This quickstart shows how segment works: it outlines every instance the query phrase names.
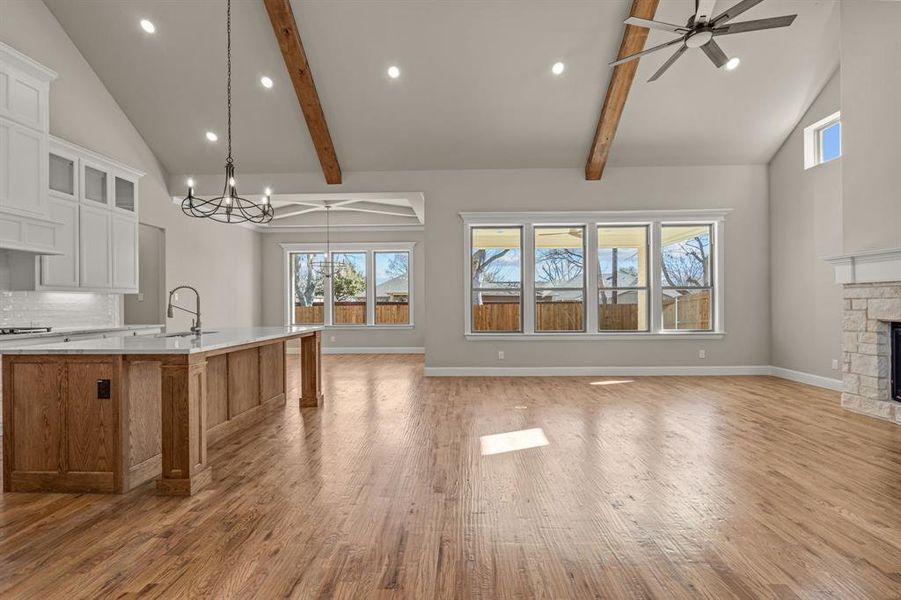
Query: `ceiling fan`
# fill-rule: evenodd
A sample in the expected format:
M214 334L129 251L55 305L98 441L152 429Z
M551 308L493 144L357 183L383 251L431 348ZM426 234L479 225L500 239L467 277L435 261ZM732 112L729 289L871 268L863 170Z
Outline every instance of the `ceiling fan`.
M742 0L717 16L710 17L716 0L695 0L696 12L690 16L685 26L677 25L634 17L625 20L625 24L674 33L681 37L611 62L609 66L615 66L671 46L679 44L679 48L654 74L648 81L655 81L668 69L690 48L700 48L718 69L723 66L730 60L714 38L719 36L791 26L797 15L788 15L734 23L728 23L733 19L764 0Z

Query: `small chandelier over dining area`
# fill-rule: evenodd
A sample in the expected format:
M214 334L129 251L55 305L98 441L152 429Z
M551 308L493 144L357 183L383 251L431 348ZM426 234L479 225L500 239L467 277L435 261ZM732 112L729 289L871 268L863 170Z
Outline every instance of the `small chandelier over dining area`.
M271 204L271 190L267 187L259 202L239 196L235 174L235 166L232 154L231 48L231 0L227 0L226 30L227 38L227 51L226 55L227 69L227 125L228 153L225 166L225 180L222 195L211 198L202 198L194 195L194 181L190 178L187 183L188 193L181 203L181 208L186 215L197 218L207 218L218 222L234 224L248 222L258 224L270 223L274 216L274 209Z
M332 207L327 200L323 204L326 216L326 247L323 260L313 260L311 264L312 269L325 278L331 278L343 274L348 268L348 263L345 261L337 261L333 259L330 247L330 211Z

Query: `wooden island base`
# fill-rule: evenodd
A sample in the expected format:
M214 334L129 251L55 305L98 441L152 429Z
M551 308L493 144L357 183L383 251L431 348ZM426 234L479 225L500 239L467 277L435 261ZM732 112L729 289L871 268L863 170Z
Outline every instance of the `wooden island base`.
M320 333L316 331L204 352L169 354L10 354L3 356L4 488L5 492L84 492L123 493L156 477L158 493L169 495L193 495L213 481L207 458L208 445L243 429L286 403L287 353L301 351L301 407L318 407L322 401L320 367Z

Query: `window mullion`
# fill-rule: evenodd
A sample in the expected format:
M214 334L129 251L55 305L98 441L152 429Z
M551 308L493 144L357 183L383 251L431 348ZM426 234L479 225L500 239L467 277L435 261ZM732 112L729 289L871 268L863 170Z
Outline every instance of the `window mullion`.
M584 304L586 312L585 325L585 331L589 333L598 332L599 294L598 289L598 224L593 222L586 224L586 244L584 262L585 276L585 288Z
M524 224L522 231L522 240L521 244L522 250L521 262L522 266L522 283L521 287L522 307L522 324L524 333L535 333L535 316L536 310L534 281L535 277L535 260L534 227L530 224Z
M650 242L648 282L650 287L649 297L650 317L650 332L659 334L662 330L662 293L661 264L662 260L661 227L660 222L652 222L651 227L651 236Z
M324 313L323 318L324 325L333 325L332 318L333 312L333 277L326 277L323 287L324 299L324 304L323 309ZM323 251L324 260L329 261L333 260L332 256L327 254Z
M365 279L366 289L366 325L371 325L375 324L375 304L374 265L374 251L366 251L366 275Z

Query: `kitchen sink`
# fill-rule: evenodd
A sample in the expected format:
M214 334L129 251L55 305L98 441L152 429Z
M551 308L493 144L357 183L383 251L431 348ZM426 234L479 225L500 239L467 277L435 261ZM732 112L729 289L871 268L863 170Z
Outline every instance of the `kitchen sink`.
M158 334L154 337L161 338L186 337L198 335L189 331L187 332L178 332L162 334ZM200 335L217 333L217 331L202 331Z

